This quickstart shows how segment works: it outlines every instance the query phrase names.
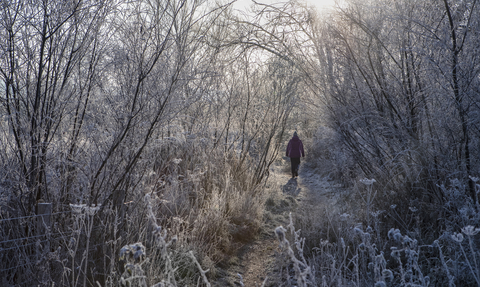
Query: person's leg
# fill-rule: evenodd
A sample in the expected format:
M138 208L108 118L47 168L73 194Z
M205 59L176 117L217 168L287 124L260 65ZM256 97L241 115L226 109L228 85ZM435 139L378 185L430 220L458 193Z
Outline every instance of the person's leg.
M292 175L292 177L298 176L298 170L300 162L300 158L291 158Z
M291 158L291 168L292 178L296 177L295 176L296 165L295 158Z
M296 176L298 177L299 166L301 161L299 157L297 162L296 169Z

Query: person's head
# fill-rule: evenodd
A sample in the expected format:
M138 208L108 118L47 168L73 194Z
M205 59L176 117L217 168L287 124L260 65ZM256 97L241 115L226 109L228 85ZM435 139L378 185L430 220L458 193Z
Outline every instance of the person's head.
M293 137L298 137L296 130L293 135Z

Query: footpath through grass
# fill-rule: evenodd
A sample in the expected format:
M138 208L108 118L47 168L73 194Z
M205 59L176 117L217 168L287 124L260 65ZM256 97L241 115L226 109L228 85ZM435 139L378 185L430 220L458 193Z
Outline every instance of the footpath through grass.
M267 190L267 198L265 204L264 220L259 234L254 241L247 243L240 248L236 256L232 256L229 261L220 267L218 279L213 285L218 286L288 286L296 280L292 263L285 255L285 246L281 246L280 242L275 234L275 229L280 226L286 228L290 223L290 214L292 217L294 226L297 231L302 225L300 236L304 233L312 237L311 233L315 232L317 224L322 224L327 212L327 217L339 214L341 207L338 203L346 191L318 171L303 162L298 178L292 179L288 169L290 164L286 163L282 165L272 167L269 180L266 186ZM291 238L293 244L294 238Z

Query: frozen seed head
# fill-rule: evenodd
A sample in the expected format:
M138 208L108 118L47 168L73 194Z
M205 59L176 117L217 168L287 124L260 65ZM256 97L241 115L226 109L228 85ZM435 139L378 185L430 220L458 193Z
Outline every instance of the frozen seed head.
M360 243L358 247L360 251L364 252L366 250L365 245L366 244L362 243L361 244Z
M460 233L453 233L455 234L451 235L451 238L455 241L459 243L461 243L462 242L464 238L462 234Z
M350 217L350 215L346 213L344 213L340 215L340 220L345 221Z
M410 238L409 236L405 235L403 238L403 242L404 244L408 244L411 248L412 247L416 246L417 242L417 240L415 239Z
M425 276L424 278L425 282L425 286L429 286L430 284L430 277L429 276Z
M469 236L473 236L477 234L480 230L480 228L476 228L470 225L467 226L463 228L462 227L462 231L465 235Z
M70 204L71 209L74 214L82 214L82 212L84 208L87 205L83 204Z
M390 279L388 280L393 280L394 276L393 277L393 273L392 271L388 269L384 269L382 272L382 274L384 277Z
M392 247L392 249L391 256L396 259L398 260L400 257L400 251L397 249Z
M363 178L365 179L361 179L360 182L366 185L371 185L377 181L375 179L371 179Z
M386 287L386 283L383 281L379 281L377 282L376 282L374 286L377 287Z
M92 215L96 214L97 211L100 210L100 205L98 205L94 207L92 206L90 206L85 209L87 214L91 216L94 216Z
M364 233L360 228L356 227L354 228L354 232L360 235L361 236L365 235L364 234Z
M85 204L70 204L70 206L72 210L73 213L79 215L84 213L91 216L92 215L93 215L100 209L100 205L94 206L88 206Z
M120 249L119 260L124 260L131 263L134 262L139 262L143 261L146 256L145 248L142 243L138 242L130 245L126 245Z
M400 229L397 229L391 228L388 233L388 238L392 240L400 241L402 240L402 236L400 231L398 230Z
M386 211L383 210L378 210L374 212L370 212L372 213L370 214L376 218L384 212Z
M133 256L136 261L141 261L144 255L144 250L140 249L137 249L134 254Z

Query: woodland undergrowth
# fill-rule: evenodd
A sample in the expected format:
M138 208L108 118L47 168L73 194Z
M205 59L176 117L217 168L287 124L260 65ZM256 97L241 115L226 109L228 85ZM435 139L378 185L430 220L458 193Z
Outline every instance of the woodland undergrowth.
M237 252L238 248L256 235L261 223L264 195L254 182L250 158L246 157L242 160L236 155L220 148L215 148L205 139L165 138L154 143L145 154L145 163L151 162L151 171L131 176L141 178L140 184L119 203L115 199L105 205L88 206L84 203L70 204L67 211L52 219L55 225L45 226L46 234L39 239L36 245L37 261L32 263L30 246L15 246L15 240L6 241L9 252L15 252L11 260L2 262L3 283L7 285L21 277L30 276L36 280L36 285L47 286L51 283L74 286L207 286L218 276L216 266ZM3 220L1 233L10 238L22 238L24 230L9 224L9 220ZM18 286L30 286L31 282L23 282Z
M326 202L319 201L314 205L304 205L303 210L297 210L287 229L280 227L275 231L285 250L287 273L282 275L285 286L444 286L480 286L480 247L478 243L480 229L479 206L475 206L467 191L468 186L455 178L438 187L444 196L444 205L439 205L422 201L415 197L408 198L399 191L384 190L378 180L374 179L361 178L345 185L349 191L337 195L337 204L333 206ZM335 168L325 166L328 162L328 155L322 160L315 159L306 164L317 173L324 174L327 179L341 182L341 178L335 178ZM312 142L317 145L317 151L323 149L325 142ZM480 186L477 178L470 178L475 182L477 195L480 190Z
M217 265L234 254L241 245L254 237L261 223L263 196L257 187L250 183L252 179L252 170L248 168L248 159L241 163L235 155L229 155L206 146L194 146L201 145L201 141L194 144L178 143L165 145L155 152L157 160L156 173L151 175L148 192L139 195L138 201L143 213L137 215L140 220L139 224L144 231L144 236L124 246L120 254L124 267L120 279L121 283L128 287L133 282L140 282L142 286L210 286L210 281L214 281L217 275Z

